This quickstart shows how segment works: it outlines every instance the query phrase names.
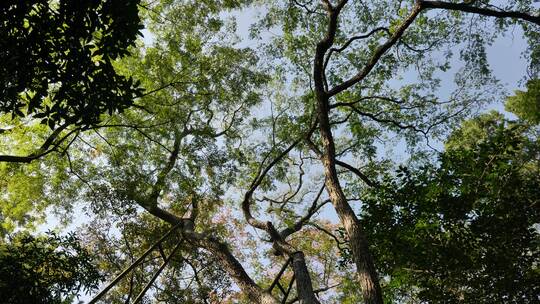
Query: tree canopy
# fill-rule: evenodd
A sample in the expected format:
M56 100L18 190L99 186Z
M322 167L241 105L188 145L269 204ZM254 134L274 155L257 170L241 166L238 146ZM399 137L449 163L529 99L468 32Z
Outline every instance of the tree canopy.
M538 235L540 216L536 205L540 199L538 163L539 155L538 132L522 122L509 121L493 111L468 121L451 135L445 152L440 155L439 165L430 164L413 169L402 168L397 175L397 179L389 177L381 188L367 193L361 218L369 228L377 264L392 278L388 285L387 296L424 302L445 302L478 303L503 301L509 303L533 303L537 301L539 292L537 262L539 258Z
M1 34L18 43L8 46L2 69L20 76L6 79L0 119L0 215L4 236L17 229L34 229L54 212L63 224L74 222L85 245L99 258L98 268L109 280L138 258L173 225L180 230L160 247L161 253L147 259L101 299L102 303L130 303L159 268L163 253L176 253L142 300L151 303L280 303L287 293L285 303L357 303L492 302L531 303L537 301L539 276L538 151L538 87L540 51L540 9L531 1L390 1L255 1L207 0L203 1L88 1L78 9L69 1L44 1L26 5L10 4L3 10L2 25L14 29ZM506 99L510 93L500 82L489 61L489 46L512 31L521 37L524 87L506 100L506 109L518 116L513 118L494 112L479 114L480 110ZM20 51L15 48L41 35L41 43ZM136 41L140 19L145 28L146 38ZM27 54L36 60L21 62L18 54ZM33 22L52 26L34 27Z
M103 119L102 114L110 114L123 110L132 105L135 97L142 94L142 90L132 78L117 73L113 66L114 61L129 54L128 47L133 45L142 28L138 14L138 1L52 1L46 0L18 1L8 0L0 4L0 59L2 63L0 70L0 113L11 113L11 120L5 120L0 128L2 133L27 122L28 118L39 121L53 131L38 150L26 157L6 156L0 158L3 161L30 161L43 155L52 147L56 147L59 141L59 133L70 125L85 127L96 125Z
M18 233L9 237L7 242L1 241L0 246L0 293L4 302L13 304L70 303L84 291L88 292L97 289L97 285L102 278L94 263L94 258L73 234L65 236L59 236L54 233L50 233L40 236L33 236L26 233Z

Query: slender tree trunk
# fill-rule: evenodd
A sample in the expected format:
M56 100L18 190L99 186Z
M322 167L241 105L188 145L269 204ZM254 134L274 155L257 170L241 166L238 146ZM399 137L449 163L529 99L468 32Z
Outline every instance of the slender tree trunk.
M326 178L325 186L334 207L346 232L348 237L354 263L356 264L358 281L362 289L363 298L366 304L383 304L382 293L378 277L374 264L373 259L370 253L367 239L358 219L348 202L340 184L336 169L335 158L335 146L330 126L328 112L328 98L324 92L317 92L318 113L318 117L323 148L322 160Z
M296 252L292 254L292 265L294 272L295 277L298 296L298 303L303 304L320 304L313 291L311 278L306 265L304 253L300 252Z

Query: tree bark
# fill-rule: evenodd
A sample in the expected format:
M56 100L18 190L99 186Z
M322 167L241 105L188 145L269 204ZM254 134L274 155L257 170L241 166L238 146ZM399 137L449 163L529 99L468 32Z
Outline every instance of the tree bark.
M328 28L325 36L316 46L313 72L319 129L323 148L321 159L326 177L325 185L331 201L348 236L354 264L356 264L358 281L362 290L364 304L383 304L382 293L377 274L365 234L357 217L348 202L340 184L336 168L336 155L334 142L329 119L329 99L332 95L325 90L325 83L324 58L327 51L333 44L338 25L338 17L347 0L342 0L334 7L327 1L322 1L326 6L329 18Z
M301 252L296 252L291 255L292 259L292 265L295 277L298 296L298 300L300 304L320 304L319 300L316 297L312 287L312 282L307 268L304 254Z
M373 259L370 253L367 239L358 219L348 202L340 184L336 169L335 151L335 147L332 134L330 127L328 113L328 99L322 91L317 97L320 132L323 145L323 152L322 159L326 180L325 185L331 201L346 232L348 237L354 263L356 264L358 281L362 289L363 298L366 304L383 304L382 294L377 273L375 268Z

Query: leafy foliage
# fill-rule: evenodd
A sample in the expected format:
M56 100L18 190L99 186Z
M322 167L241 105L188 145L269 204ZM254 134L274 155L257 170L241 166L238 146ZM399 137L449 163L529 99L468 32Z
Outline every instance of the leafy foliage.
M69 1L58 1L40 0L24 1L8 0L1 3L0 10L0 59L1 63L0 68L0 113L10 113L14 116L38 118L53 129L56 125L64 122L81 125L91 125L100 122L100 114L121 111L131 105L135 96L140 95L142 91L132 79L118 74L113 67L113 61L128 54L127 48L133 44L141 28L137 5L140 0L120 1L101 0Z
M540 79L534 79L528 81L526 85L527 91L516 91L514 96L510 96L507 100L505 106L506 110L514 113L520 118L529 122L533 124L540 124Z
M371 291L358 286L379 286L368 247L370 241L389 302L419 302L482 301L486 302L533 300L537 275L534 226L539 220L535 208L538 194L537 130L528 123L504 121L503 115L492 113L467 122L447 140L446 151L437 163L428 149L431 139L441 139L484 104L503 94L488 61L488 46L514 26L533 20L523 31L531 46L523 53L533 66L536 59L537 21L531 0L518 0L494 6L495 1L486 0L463 3L456 1L271 1L225 0L179 1L144 1L138 6L149 35L120 60L89 51L94 62L111 62L119 75L133 75L146 90L133 106L90 124L48 130L35 119L44 108L9 119L4 115L0 150L10 152L0 160L30 162L0 166L0 209L5 233L24 225L29 227L55 206L63 211L84 210L88 220L82 228L85 241L99 257L99 269L109 277L120 272L166 231L169 225L181 224L182 246L143 300L147 302L279 303L279 290L266 291L284 263L293 257L296 280L288 301L358 303ZM106 295L104 303L126 303L139 292L162 261L156 254ZM391 154L392 149L406 150L413 161L428 160L421 168L402 169L397 179L390 173L398 164ZM260 14L247 40L241 27L256 13ZM288 268L278 280L285 287L291 279L294 271ZM26 146L41 139L53 144L32 150ZM168 253L180 238L180 234L161 248ZM90 39L98 43L105 28L100 28ZM62 2L49 1L56 12ZM380 293L369 303L380 303ZM359 220L354 214L363 207Z
M73 233L63 237L52 233L36 237L26 233L19 233L9 237L7 241L0 242L0 293L5 303L20 304L70 303L81 291L88 292L96 289L102 277L93 263L93 256L80 243L79 239Z
M507 121L495 114L486 114L466 123L462 128L454 133L447 151L440 156L440 166L428 165L415 169L401 168L396 179L388 178L381 190L367 194L363 210L363 221L368 229L381 272L390 278L386 286L388 299L417 299L423 302L491 303L503 300L507 303L536 303L540 290L537 283L540 278L538 264L540 260L538 223L540 223L540 213L537 206L540 199L539 158L540 154L538 137L523 123ZM471 137L462 134L477 134Z

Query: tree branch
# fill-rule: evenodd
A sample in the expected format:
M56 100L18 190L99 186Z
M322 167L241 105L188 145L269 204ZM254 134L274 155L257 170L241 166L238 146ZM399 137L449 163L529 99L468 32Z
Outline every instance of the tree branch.
M521 12L513 11L503 11L486 8L478 7L464 3L453 3L441 1L426 1L420 0L420 6L424 9L440 9L460 11L499 18L510 18L519 19L533 23L540 26L540 15L536 16Z
M416 132L421 133L425 135L427 134L427 131L419 129L417 126L411 125L404 125L397 121L391 119L383 118L378 117L383 113L382 111L378 113L375 114L361 111L353 105L349 105L350 108L356 113L361 116L370 118L371 119L379 123L382 123L387 124L385 123L391 124L398 128L402 130L411 129Z
M305 215L291 227L285 229L280 232L280 236L284 239L291 235L291 234L300 230L311 218L316 212L326 204L331 201L328 200L320 204L317 204L324 190L325 186L323 184L312 203L310 208L308 210L307 214Z
M383 96L365 96L351 102L341 102L335 103L330 105L330 109L335 108L342 106L349 106L354 105L360 102L365 100L376 99L387 101L397 104L403 104L404 102L405 101L401 101L394 98Z
M158 175L157 179L155 183L152 188L152 192L149 199L151 204L157 204L157 200L161 191L165 184L165 180L167 176L173 168L177 160L180 148L180 144L183 137L182 134L175 130L175 140L173 145L173 149L170 154L166 165Z
M396 30L390 39L383 44L377 48L375 52L367 63L361 71L349 79L337 85L328 92L328 96L333 96L349 88L357 83L361 81L368 75L378 62L383 55L401 38L405 31L412 23L418 15L422 10L422 7L418 1L414 7L412 11L409 15L404 21Z
M340 246L346 242L341 241L338 237L331 232L325 228L315 223L311 222L310 221L309 225L315 228L334 239L339 250L343 250L343 247Z
M253 217L250 208L252 198L253 194L258 187L271 169L284 157L295 147L308 135L302 135L284 150L265 167L265 169L261 170L251 184L249 190L245 193L244 198L241 204L242 209L246 220L250 225L256 228L267 231L268 227L268 223L264 222ZM316 125L317 124L313 124L308 132L309 135L314 132Z
M342 47L338 48L331 48L329 51L324 63L325 70L329 62L331 55L335 52L341 52L347 48L350 44L356 40L363 39L367 38L380 31L384 31L390 34L389 30L385 27L379 27L374 29L368 33L363 35L354 36L349 39Z
M69 132L64 136L55 142L55 141L61 133L64 130L71 124L67 122L55 130L49 136L41 146L39 149L29 155L25 156L0 155L0 162L10 162L29 163L34 160L42 157L54 151L70 136L74 133L82 130L82 128L80 127L74 129Z
M347 169L356 175L369 186L375 188L379 187L378 186L377 183L376 183L372 181L365 175L359 170L353 166L346 163L338 160L336 158L336 164Z

